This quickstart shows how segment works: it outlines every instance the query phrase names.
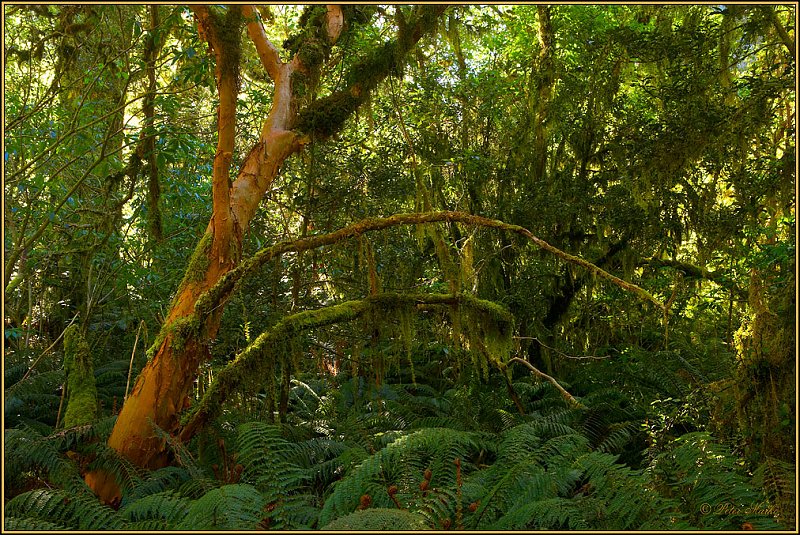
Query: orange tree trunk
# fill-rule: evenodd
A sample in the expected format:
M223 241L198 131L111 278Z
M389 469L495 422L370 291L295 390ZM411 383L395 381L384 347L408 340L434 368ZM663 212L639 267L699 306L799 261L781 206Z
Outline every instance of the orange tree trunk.
M196 249L157 340L150 349L150 359L140 374L118 417L107 444L137 466L155 470L169 463L166 441L155 433L154 425L171 435L177 435L180 411L187 407L199 366L208 356L208 343L216 336L220 323L224 299L212 314L194 314L200 297L240 262L242 237L260 202L285 160L304 146L311 139L324 139L334 134L381 80L396 70L396 64L422 36L435 28L436 20L447 6L420 7L418 17L396 40L396 53L392 58L376 57L370 70L360 63L357 72L369 72L367 79L358 79L343 90L316 101L298 113L292 87L293 74L300 73L307 80L315 78L325 57L305 54L301 45L290 62L283 62L276 48L269 42L252 6L231 6L222 14L210 6L192 6L201 36L208 41L216 59L216 81L219 95L217 152L214 159L212 183L213 213L205 234ZM274 87L272 105L258 141L245 158L236 180L230 181L230 166L234 146L239 57L238 43L232 43L228 36L239 31L243 22ZM121 498L121 490L113 474L102 469L86 474L86 482L105 503L118 504ZM313 20L324 27L328 52L346 26L344 10L337 6L326 6L324 16ZM337 110L336 120L316 121L319 113L332 108ZM309 63L309 57L315 57L316 65Z

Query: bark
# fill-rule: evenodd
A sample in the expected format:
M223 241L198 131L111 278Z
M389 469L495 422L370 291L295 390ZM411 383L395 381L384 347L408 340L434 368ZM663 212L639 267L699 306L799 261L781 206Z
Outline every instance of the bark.
M240 263L242 237L261 200L277 175L283 162L310 141L313 127L297 132L297 103L292 86L294 73L305 74L316 67L303 62L298 52L290 62L282 62L275 46L269 42L252 6L230 7L224 17L205 5L192 6L201 37L208 42L216 60L216 79L219 96L218 121L218 145L213 164L212 189L213 206L211 219L173 301L161 332L150 351L151 357L139 376L119 415L107 444L139 467L155 469L165 466L170 460L165 442L155 436L153 425L173 435L179 430L178 413L187 407L199 365L208 357L208 343L217 335L226 294L212 309L201 306L205 314L194 314L199 299ZM239 38L239 22L245 24L263 65L274 84L272 105L257 142L247 155L235 181L230 181L230 168L234 147L238 85L238 44L231 37ZM339 121L353 113L368 91L389 74L395 62L388 62L372 73L367 81L355 80L349 91L355 87L361 92L356 102L325 101L326 105L333 107ZM86 482L104 502L114 505L121 501L121 491L113 475L102 470L86 474ZM438 6L431 10L421 9L425 14L396 48L405 54L432 27L431 20L445 9ZM341 8L329 5L322 20L329 50L346 26Z

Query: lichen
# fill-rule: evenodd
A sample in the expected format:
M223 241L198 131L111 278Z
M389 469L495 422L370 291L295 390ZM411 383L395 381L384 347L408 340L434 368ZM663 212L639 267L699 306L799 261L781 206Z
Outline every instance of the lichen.
M95 419L97 410L97 395L94 372L88 344L78 324L72 324L64 333L64 365L66 374L67 402L64 420L64 427L69 428L91 422Z

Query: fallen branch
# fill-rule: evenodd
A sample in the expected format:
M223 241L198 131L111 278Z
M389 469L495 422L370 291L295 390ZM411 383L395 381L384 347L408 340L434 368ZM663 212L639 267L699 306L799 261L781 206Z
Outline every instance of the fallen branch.
M528 362L518 357L514 357L510 359L509 363L513 362L517 362L522 364L531 370L536 375L549 381L561 394L569 404L577 408L581 408L584 406L579 402L567 391L551 376L539 370Z

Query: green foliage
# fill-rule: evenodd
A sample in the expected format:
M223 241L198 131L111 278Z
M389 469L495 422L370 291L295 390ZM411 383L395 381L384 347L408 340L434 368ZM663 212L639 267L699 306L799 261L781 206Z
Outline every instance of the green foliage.
M179 530L198 529L211 530L231 530L254 529L258 526L263 514L262 510L267 501L253 486L242 484L234 485L226 485L210 491L195 501L188 507L184 520L174 527Z
M335 45L328 38L325 6L258 6L265 31L287 65L294 54L306 69L292 73L288 127L301 138L297 153L269 177L268 195L241 236L241 257L251 269L211 311L209 294L199 298L197 312L222 320L213 340L195 315L165 325L171 298L204 277L213 258L207 218L228 213L212 207L211 182L217 137L215 67L235 73L239 88L233 170L259 139L276 96L236 7L208 6L224 47L219 67L186 7L132 5L18 5L5 6L4 133L5 262L4 449L7 530L369 529L737 530L795 528L796 253L794 5L530 5L438 6L343 6L344 26ZM136 466L105 445L130 381L168 336L177 359L190 337L213 355L189 381L187 421L201 413L200 436L181 444L174 432L155 428L172 465L153 471ZM526 246L513 234L452 223L416 228L389 228L364 239L257 260L287 239L312 240L363 219L422 210L456 210L505 221L640 288L670 309L666 315L591 274ZM121 485L123 499L117 512L97 503L81 478L92 468L108 471ZM582 406L569 407L551 382L505 363L513 354L561 384ZM164 240L149 233L159 209Z
M240 480L251 483L260 492L265 504L269 505L267 513L262 515L272 529L296 529L302 526L310 526L316 518L316 511L309 499L301 490L308 476L305 471L291 461L292 445L280 435L279 428L257 422L252 422L239 427L237 441L238 460L245 467Z

